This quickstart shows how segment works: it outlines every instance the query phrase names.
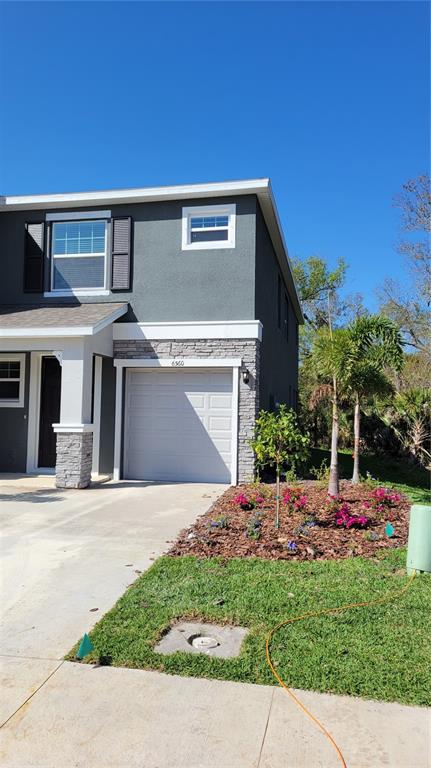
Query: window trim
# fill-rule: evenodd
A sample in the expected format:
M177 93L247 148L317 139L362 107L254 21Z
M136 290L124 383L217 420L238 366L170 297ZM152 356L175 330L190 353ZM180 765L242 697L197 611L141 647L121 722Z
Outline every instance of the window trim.
M182 208L182 250L197 250L230 249L235 248L236 232L236 204L217 204L206 206L191 206ZM191 242L191 218L202 217L210 215L217 216L228 215L228 224L227 228L228 236L227 240L218 240ZM219 229L225 231L226 227L212 228L211 231Z
M17 400L0 399L0 407L5 408L24 408L25 382L25 364L26 354L1 353L0 356L0 361L20 362L20 375L19 379L4 379L0 377L0 381L19 381L19 395Z
M110 220L100 214L108 214L108 211L101 211L88 214L81 212L77 212L72 218L72 214L65 214L64 217L58 214L55 219L50 217L49 235L50 279L49 286L49 290L44 292L44 297L97 296L106 296L110 295L109 284L110 286L110 259L108 258L110 251ZM89 221L103 221L105 225L105 253L64 254L60 254L54 255L54 244L53 229L56 224L88 222ZM54 286L54 264L56 258L82 258L101 257L104 256L104 283L103 287L79 288L71 288L70 290L62 288L56 289ZM97 217L93 214L98 213Z

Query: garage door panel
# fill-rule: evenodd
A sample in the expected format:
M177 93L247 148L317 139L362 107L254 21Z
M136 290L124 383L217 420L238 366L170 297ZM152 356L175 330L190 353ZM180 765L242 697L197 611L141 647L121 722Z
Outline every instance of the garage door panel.
M224 371L133 370L129 372L127 383L125 425L125 476L137 479L230 482L231 470L232 400L232 373Z

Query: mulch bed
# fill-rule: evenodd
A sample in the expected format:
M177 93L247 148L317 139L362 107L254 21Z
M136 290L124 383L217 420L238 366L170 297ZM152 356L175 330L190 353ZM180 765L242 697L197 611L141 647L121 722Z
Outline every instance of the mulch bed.
M315 481L305 481L294 485L301 488L308 498L306 512L289 513L281 501L279 529L275 529L275 485L264 486L262 495L269 496L260 507L261 516L260 537L256 540L247 535L247 527L256 510L245 511L232 501L239 493L256 494L256 486L248 485L228 489L214 504L207 513L198 518L194 525L182 531L168 554L172 556L194 555L200 558L219 556L227 558L242 557L255 557L274 560L308 560L339 559L354 556L373 557L378 551L402 546L407 542L410 502L404 495L388 509L382 519L377 519L371 510L364 510L363 503L370 500L372 489L364 485L354 486L346 481L340 483L340 495L349 505L352 515L366 514L369 520L366 528L346 528L336 525L334 515L328 512L327 489ZM298 530L298 526L302 526L307 515L312 513L316 522L315 526ZM393 524L394 534L391 538L384 533L387 522ZM214 527L222 517L227 518L227 528ZM285 490L293 484L281 484L281 500ZM288 543L293 541L297 548L293 551L288 550ZM370 536L376 540L369 540Z

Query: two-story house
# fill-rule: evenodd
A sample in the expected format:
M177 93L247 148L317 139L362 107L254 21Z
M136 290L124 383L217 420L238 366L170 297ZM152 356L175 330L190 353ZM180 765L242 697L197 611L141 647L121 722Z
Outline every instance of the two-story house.
M254 468L250 440L259 408L273 409L278 401L297 407L298 327L303 319L269 179L81 193L0 197L0 290L0 471L27 473L56 472L57 487L87 487L92 472L126 478L166 481L206 481L233 483L250 479Z

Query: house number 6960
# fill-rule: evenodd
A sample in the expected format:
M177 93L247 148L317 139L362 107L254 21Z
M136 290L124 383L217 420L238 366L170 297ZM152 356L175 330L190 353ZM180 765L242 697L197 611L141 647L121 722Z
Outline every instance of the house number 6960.
M184 360L178 359L180 360L173 360L171 363L172 366L175 367L180 367L184 366Z

